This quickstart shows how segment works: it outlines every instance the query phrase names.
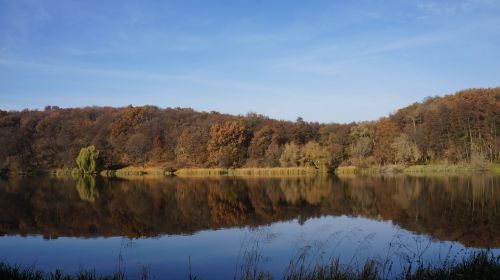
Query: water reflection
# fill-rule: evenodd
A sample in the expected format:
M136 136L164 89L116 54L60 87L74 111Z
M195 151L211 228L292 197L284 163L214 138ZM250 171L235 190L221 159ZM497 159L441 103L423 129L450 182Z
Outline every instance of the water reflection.
M89 237L106 236L151 237L166 234L191 234L202 230L235 227L266 225L275 222L297 219L302 223L311 218L326 216L359 216L375 220L389 220L403 228L416 233L428 234L439 240L458 241L466 246L483 247L500 247L500 177L482 175L470 177L414 177L400 176L378 177L331 177L257 178L143 178L132 180L105 179L90 177L58 179L54 178L14 178L0 181L0 235L22 234L40 234L47 238L55 238L63 236Z
M75 177L76 183L76 189L81 199L85 201L94 202L96 198L100 197L99 196L99 190L97 186L96 185L96 177L88 175L84 175L76 178Z

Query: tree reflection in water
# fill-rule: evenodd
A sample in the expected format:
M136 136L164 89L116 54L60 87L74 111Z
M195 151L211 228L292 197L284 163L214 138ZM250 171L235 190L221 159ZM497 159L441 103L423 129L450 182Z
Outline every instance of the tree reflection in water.
M233 178L229 177L195 178L145 178L125 180L96 178L88 176L76 179L40 178L14 178L0 181L0 234L40 234L49 238L61 236L124 236L133 237L156 236L164 234L191 234L201 230L247 226L254 227L280 221L296 219L303 222L314 217L344 215L389 220L403 228L416 233L424 233L440 240L458 241L466 246L485 247L500 247L500 177L486 175L464 176L409 177L400 176L361 177L344 177L326 176L271 178Z
M82 200L90 202L94 202L99 196L99 191L97 186L96 185L96 180L95 176L87 175L82 175L75 178L76 184L76 189L79 195Z

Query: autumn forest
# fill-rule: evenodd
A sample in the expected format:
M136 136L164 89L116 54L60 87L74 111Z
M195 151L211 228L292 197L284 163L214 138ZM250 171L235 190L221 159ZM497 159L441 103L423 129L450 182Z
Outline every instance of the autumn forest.
M198 112L188 108L169 108L163 109L153 106L114 108L109 107L63 108L48 105L44 110L0 111L0 167L2 173L31 170L75 167L75 160L81 148L92 145L99 151L105 168L114 169L126 166L149 165L176 169L188 167L312 167L331 171L340 166L409 165L439 162L454 163L488 163L500 160L500 99L500 88L466 90L442 97L431 97L397 111L379 120L347 124L306 122L300 117L294 122L273 119L253 113L242 116L235 116L213 112Z

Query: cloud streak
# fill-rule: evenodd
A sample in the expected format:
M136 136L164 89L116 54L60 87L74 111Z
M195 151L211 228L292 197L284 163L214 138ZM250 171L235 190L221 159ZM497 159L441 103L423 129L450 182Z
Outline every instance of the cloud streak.
M0 59L0 66L11 69L28 70L43 73L51 72L62 73L68 73L79 74L112 78L117 78L129 80L143 80L166 81L175 81L183 83L192 83L207 86L237 90L249 92L275 94L280 95L289 94L293 94L293 91L283 89L266 85L265 84L248 82L234 79L223 79L207 75L207 73L171 74L135 71L130 71L107 69L91 68L70 66L13 60Z

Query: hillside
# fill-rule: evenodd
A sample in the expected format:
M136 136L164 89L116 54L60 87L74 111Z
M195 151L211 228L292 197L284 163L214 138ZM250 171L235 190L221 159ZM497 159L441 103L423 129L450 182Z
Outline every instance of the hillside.
M70 168L75 167L75 159L82 147L93 145L101 152L105 168L133 165L158 165L175 168L190 167L273 167L312 166L318 168L333 169L339 165L352 165L363 166L391 164L423 164L440 161L451 163L468 162L493 162L500 159L500 94L500 88L485 89L469 89L449 96L429 98L422 102L413 104L377 121L345 124L325 124L306 122L299 118L295 122L275 120L261 115L232 116L215 112L197 112L191 109L179 108L163 109L153 106L117 108L103 107L71 108L64 109L49 105L45 110L0 111L0 170L13 172L33 169Z

